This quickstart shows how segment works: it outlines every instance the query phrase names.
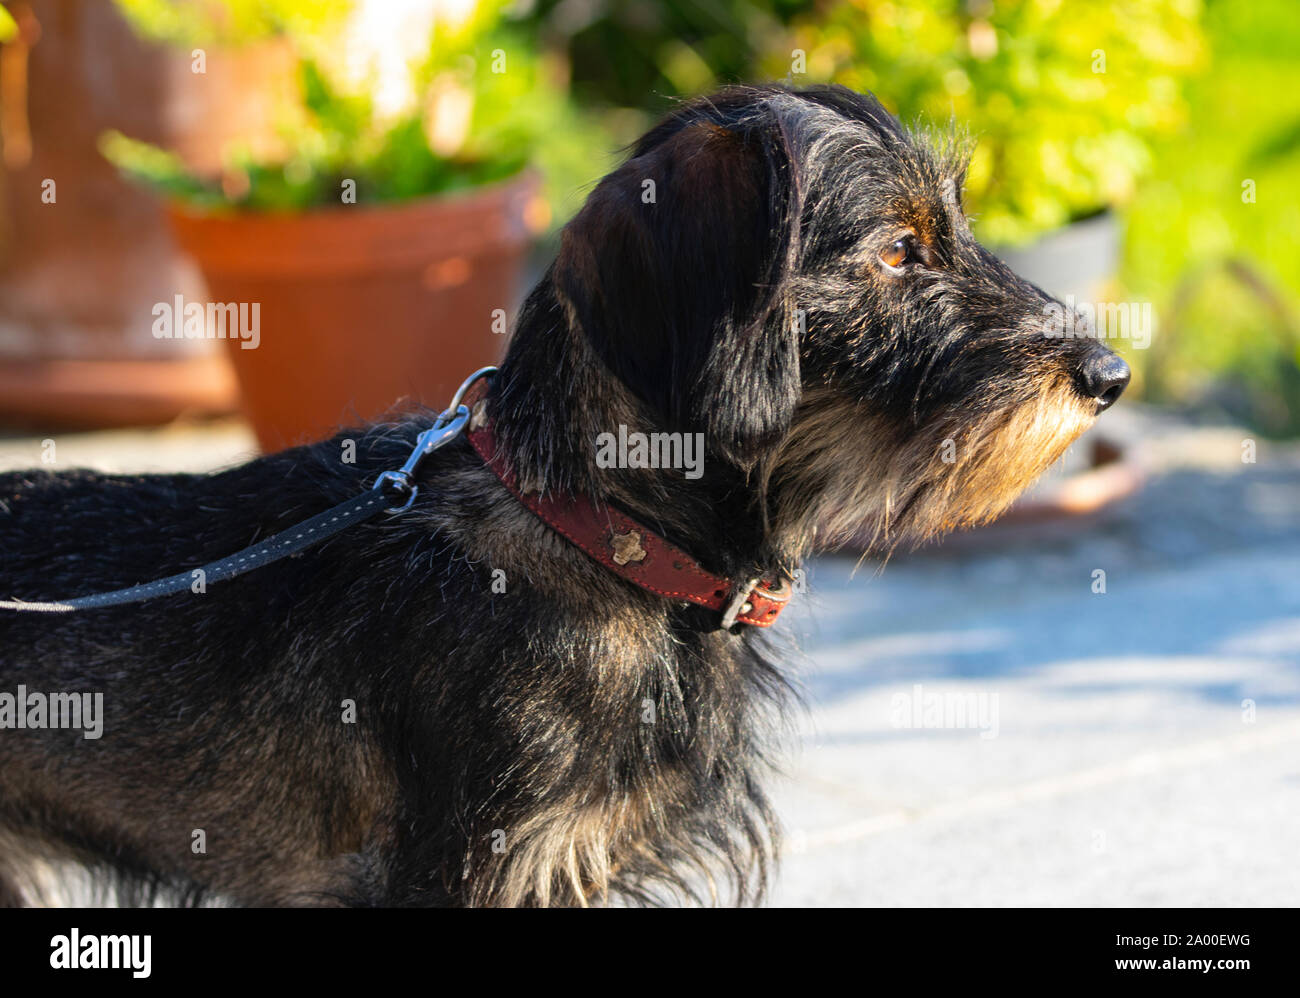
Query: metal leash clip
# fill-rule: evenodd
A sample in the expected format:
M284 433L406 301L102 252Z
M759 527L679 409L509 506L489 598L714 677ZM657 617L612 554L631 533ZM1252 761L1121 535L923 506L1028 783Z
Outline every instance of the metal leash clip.
M489 366L475 371L460 385L447 409L441 413L431 428L421 433L412 452L401 469L385 471L379 475L373 487L377 491L392 491L398 499L406 497L401 505L387 507L386 512L398 515L410 509L420 491L412 479L421 461L428 455L455 439L469 422L470 410L460 402L468 390L478 379L496 374L497 368Z

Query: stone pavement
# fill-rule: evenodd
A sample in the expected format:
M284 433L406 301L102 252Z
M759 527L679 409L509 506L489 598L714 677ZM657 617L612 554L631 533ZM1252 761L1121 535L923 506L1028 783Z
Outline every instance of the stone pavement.
M1142 421L1152 476L1145 490L1089 522L984 531L978 542L895 559L880 573L842 558L822 558L812 567L811 597L792 620L807 657L800 671L811 705L799 724L799 750L776 796L790 836L773 905L1057 906L1297 905L1300 876L1293 854L1300 841L1300 457L1294 448L1262 448L1257 465L1241 464L1241 432L1159 426ZM1095 570L1105 571L1106 593L1093 592Z

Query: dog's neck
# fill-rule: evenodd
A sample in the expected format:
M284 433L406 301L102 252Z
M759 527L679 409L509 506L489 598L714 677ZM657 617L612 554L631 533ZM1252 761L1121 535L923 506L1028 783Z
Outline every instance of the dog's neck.
M667 427L608 370L558 298L548 275L529 296L493 389L495 433L524 489L586 494L600 502L611 502L693 555L708 570L735 578L793 569L801 552L779 542L781 535L764 512L763 470L742 471L710 453L704 457L703 473L693 478L674 468L601 467L597 457L599 434L671 432L682 428Z

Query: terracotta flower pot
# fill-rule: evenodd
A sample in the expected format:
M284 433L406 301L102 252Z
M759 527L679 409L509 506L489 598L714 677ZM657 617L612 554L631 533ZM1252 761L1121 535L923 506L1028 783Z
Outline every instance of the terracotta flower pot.
M297 214L194 215L175 205L168 210L179 242L197 261L206 279L209 302L246 306L249 325L257 318L256 335L235 336L233 328L225 341L238 375L244 409L265 451L325 437L338 428L378 417L402 401L440 408L469 371L499 359L504 339L495 309L507 314L514 305L524 254L541 218L537 178L527 172L505 183L467 193L384 206L338 206Z
M102 132L110 128L176 150L198 171L217 171L223 147L235 137L267 159L280 150L278 109L297 92L296 55L286 42L269 42L233 50L210 50L204 74L193 73L191 52L142 41L133 34L114 4L97 0L28 0L7 5L20 23L20 35L0 49L0 423L39 428L106 426L165 422L184 414L227 413L237 405L237 385L225 357L210 342L161 342L150 335L151 307L177 293L200 296L204 286L193 265L178 252L155 196L123 179L97 149Z

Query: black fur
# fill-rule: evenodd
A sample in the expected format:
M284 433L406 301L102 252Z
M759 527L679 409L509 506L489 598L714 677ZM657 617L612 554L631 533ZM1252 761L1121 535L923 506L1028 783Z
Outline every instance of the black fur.
M522 508L462 440L437 453L421 471L421 499L408 515L371 520L298 555L196 594L67 616L0 614L0 689L103 691L107 720L100 741L73 731L0 731L0 872L32 894L25 872L34 858L86 864L128 902L361 905L580 904L615 897L645 904L713 894L747 902L760 896L776 851L775 821L760 787L770 731L789 692L761 631L720 631L716 612L650 595L601 569ZM959 213L961 164L912 139L874 100L835 87L798 92L740 87L684 106L644 137L567 228L558 260L528 299L489 400L507 458L528 488L588 492L655 526L712 570L737 579L794 570L829 516L887 517L886 540L931 533L925 520L1010 500L1024 468L1050 459L1039 440L1000 439L1008 496L994 495L976 471L995 453L986 447L954 471L933 460L937 440L978 424L984 440L1059 382L1062 408L1090 406L1070 384L1096 345L1044 338L1036 328L1046 298L976 245ZM130 585L222 557L367 489L381 470L400 467L429 414L419 413L212 475L123 476L33 472L0 475L0 596L49 600ZM593 438L618 428L705 433L706 474L694 481L673 470L598 468ZM902 225L924 239L928 263L889 272L877 262ZM865 478L897 476L883 515ZM356 464L342 462L344 440L356 440ZM195 829L206 833L206 854L191 850ZM356 723L343 723L344 700L356 702Z

